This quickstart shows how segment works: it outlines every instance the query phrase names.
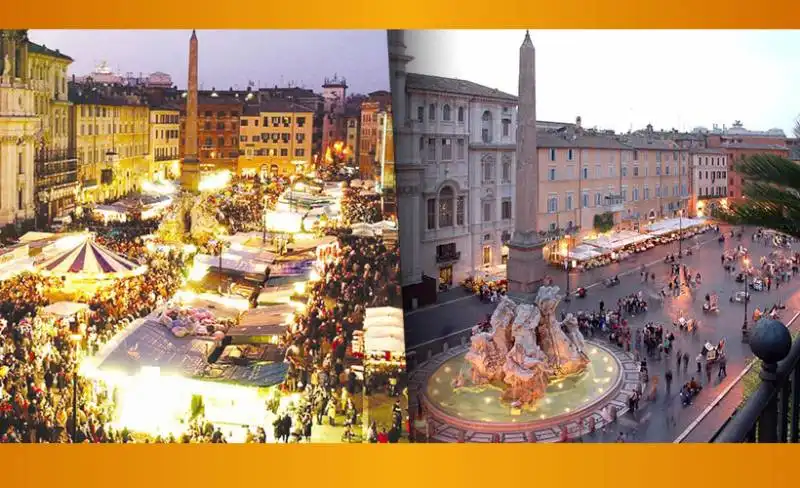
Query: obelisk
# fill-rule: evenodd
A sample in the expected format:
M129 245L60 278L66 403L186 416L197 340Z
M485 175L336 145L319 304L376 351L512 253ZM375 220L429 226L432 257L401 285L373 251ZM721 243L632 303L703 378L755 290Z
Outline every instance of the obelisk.
M195 30L193 30L189 45L189 62L187 95L186 99L185 140L184 155L181 166L181 185L185 191L198 192L200 176L200 162L198 156L198 121L198 42Z
M508 244L509 252L507 271L509 294L514 298L528 302L532 295L536 293L546 274L546 265L543 255L544 240L539 237L537 225L539 190L539 172L536 119L535 72L535 50L528 31L520 48L519 88L516 144L516 153L515 212L515 228L511 239Z

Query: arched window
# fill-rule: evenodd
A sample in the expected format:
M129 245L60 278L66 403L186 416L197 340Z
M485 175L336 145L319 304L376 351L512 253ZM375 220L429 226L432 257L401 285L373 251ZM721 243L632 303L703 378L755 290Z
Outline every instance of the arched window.
M445 186L440 190L439 197L439 226L440 228L453 226L454 207L454 192L451 186Z
M482 128L481 130L482 140L484 143L488 143L492 141L492 116L491 112L487 110L483 112L482 119Z
M434 121L436 120L436 105L434 104L430 104L429 107L429 120Z
M464 122L464 108L462 107L458 107L458 113L457 118L458 122Z
M450 121L451 119L451 110L449 106L450 105L445 104L443 107L442 112L442 120L445 121Z

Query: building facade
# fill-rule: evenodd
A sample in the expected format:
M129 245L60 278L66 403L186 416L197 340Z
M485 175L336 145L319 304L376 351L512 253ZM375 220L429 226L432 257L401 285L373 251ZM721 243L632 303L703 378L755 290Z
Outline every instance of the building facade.
M243 106L243 98L237 93L229 93L213 91L199 91L198 98L197 136L200 166L203 171L228 169L234 173L237 169L239 150L239 124ZM185 150L186 115L185 98L184 104L181 108L180 149L181 158L183 158Z
M347 90L346 79L335 76L332 78L326 78L322 87L323 88L322 141L321 154L335 142L344 141L346 136L345 129L345 117Z
M691 151L691 172L692 176L691 197L689 204L689 211L692 216L707 216L711 208L728 197L728 179L727 174L728 170L727 157L723 149L696 149Z
M40 129L40 119L37 115L36 94L28 68L28 39L26 30L0 30L0 114L0 226L15 225L33 221L35 214L34 195L35 191L34 164L35 143Z
M78 171L76 154L70 136L70 105L67 86L67 69L72 62L71 58L59 52L34 43L28 42L28 69L32 85L35 91L35 106L39 124L34 161L35 165L35 193L37 228L51 224L54 218L66 216L75 209L79 193Z
M179 108L153 107L150 110L150 143L149 154L151 162L148 173L148 178L152 181L175 180L180 177L180 112Z
M419 162L423 170L420 191L423 203L417 225L421 227L420 267L425 275L437 278L440 284L453 285L473 274L475 270L492 268L505 261L504 242L509 238L513 225L513 198L516 138L516 97L473 83L460 80L408 73L406 81L407 119L414 143L408 157Z
M745 129L741 121L735 121L733 125L729 128L724 125L721 129L715 126L712 130L706 133L707 147L724 151L727 161L728 185L728 197L736 199L741 198L743 181L741 176L735 170L735 165L750 156L761 154L770 154L789 158L790 150L786 143L786 136L782 129L771 129L767 131L757 131Z
M283 99L263 100L260 104L246 104L241 120L239 139L240 154L238 160L238 174L289 175L306 171L311 167L312 155L314 113L312 109Z
M71 129L79 165L79 176L82 186L81 200L85 203L96 203L116 200L132 192L141 190L143 183L149 179L150 162L150 120L149 109L139 97L88 85L74 85L70 91L71 109Z

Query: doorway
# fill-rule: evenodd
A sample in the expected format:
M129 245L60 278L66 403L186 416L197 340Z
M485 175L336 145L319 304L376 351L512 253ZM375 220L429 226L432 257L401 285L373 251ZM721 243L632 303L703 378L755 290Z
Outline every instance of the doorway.
M492 261L492 247L490 246L484 246L482 252L482 262L484 266L486 266L491 265Z
M441 268L440 269L439 276L439 280L440 284L443 284L448 286L452 286L453 278L453 270L452 266L446 266Z

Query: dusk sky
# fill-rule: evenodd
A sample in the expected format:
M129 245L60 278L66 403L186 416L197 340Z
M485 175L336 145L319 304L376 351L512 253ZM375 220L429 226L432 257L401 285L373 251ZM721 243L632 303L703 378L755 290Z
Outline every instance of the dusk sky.
M296 85L320 91L325 78L336 75L346 78L350 93L367 93L372 91L389 89L387 43L386 31L350 31L342 30L320 31L242 30L199 30L199 80L203 89L227 89L231 87L245 89L250 79L261 86L288 85L291 81ZM60 51L75 59L68 73L80 76L88 74L103 60L114 70L123 73L146 74L157 71L168 73L180 88L186 88L190 31L184 30L32 30L28 34L32 41Z
M729 125L740 119L746 128L753 130L783 129L790 137L793 122L800 112L800 31L756 30L735 31L617 30L530 30L537 57L537 119L571 122L580 114L584 125L627 132L629 128L641 129L651 122L655 129L690 130L696 126ZM524 38L525 30L449 30L445 31L411 31L406 34L407 53L416 58L408 66L408 71L470 80L514 95L518 90L519 48Z

